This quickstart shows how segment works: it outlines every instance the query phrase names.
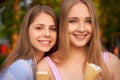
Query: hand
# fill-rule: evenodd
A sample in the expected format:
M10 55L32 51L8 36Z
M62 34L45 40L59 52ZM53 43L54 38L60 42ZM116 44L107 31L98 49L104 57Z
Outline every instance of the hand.
M103 78L99 76L99 78L98 76L96 80L103 80Z

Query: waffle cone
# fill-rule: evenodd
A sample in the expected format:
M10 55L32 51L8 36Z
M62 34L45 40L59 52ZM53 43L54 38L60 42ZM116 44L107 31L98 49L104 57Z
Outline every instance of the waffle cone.
M49 80L49 73L48 72L44 73L36 72L36 80Z
M102 70L99 66L95 65L100 68L100 69L96 71L94 67L93 69L92 65L91 67L89 63L87 63L86 68L85 75L85 79L83 80L96 80L96 79L98 75Z

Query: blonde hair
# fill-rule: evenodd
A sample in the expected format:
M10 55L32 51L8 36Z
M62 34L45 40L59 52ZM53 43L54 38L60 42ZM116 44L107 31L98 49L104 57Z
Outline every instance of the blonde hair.
M14 62L19 59L33 59L35 55L35 53L33 53L33 47L30 42L28 33L29 27L29 26L34 20L37 16L38 15L42 13L45 13L51 16L53 19L55 23L57 31L57 36L58 34L58 19L56 14L52 8L44 5L40 6L41 5L37 5L33 7L29 10L28 11L25 16L22 23L20 32L19 37L19 38L15 47L7 58L3 63L0 68L1 74L5 71L6 67L7 69L8 67L9 66ZM57 42L54 47L48 52L46 52L44 56L50 55L51 54L55 51L57 50ZM43 57L42 55L41 57Z
M86 5L87 6L91 16L91 20L93 29L93 33L90 41L88 42L89 48L86 59L84 65L85 68L86 62L91 62L100 66L104 69L103 70L101 73L101 77L102 76L104 80L111 80L110 74L107 68L105 63L104 62L102 58L102 49L103 51L100 39L99 30L99 24L97 20L97 17L95 8L91 0L68 0L70 1L66 0L63 0L62 4L61 5L60 12L59 33L59 43L58 52L57 52L52 56L54 61L57 63L59 63L56 61L59 61L62 65L62 62L68 59L67 57L69 56L70 42L69 43L68 32L68 15L72 7L76 4L80 3L80 2ZM85 71L84 67L83 70L84 71Z

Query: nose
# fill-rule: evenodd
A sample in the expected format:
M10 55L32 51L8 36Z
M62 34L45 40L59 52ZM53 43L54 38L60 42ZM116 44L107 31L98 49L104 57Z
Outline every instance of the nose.
M84 23L80 22L78 26L78 31L80 32L84 32L85 31L85 27Z
M45 29L44 36L46 37L50 37L50 33L49 29Z

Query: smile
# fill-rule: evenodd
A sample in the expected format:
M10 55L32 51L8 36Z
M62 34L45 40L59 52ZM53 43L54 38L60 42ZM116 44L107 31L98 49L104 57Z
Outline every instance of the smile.
M72 35L78 39L82 40L88 35L86 34L74 34Z
M40 43L46 45L50 44L52 42L49 40L39 40Z

